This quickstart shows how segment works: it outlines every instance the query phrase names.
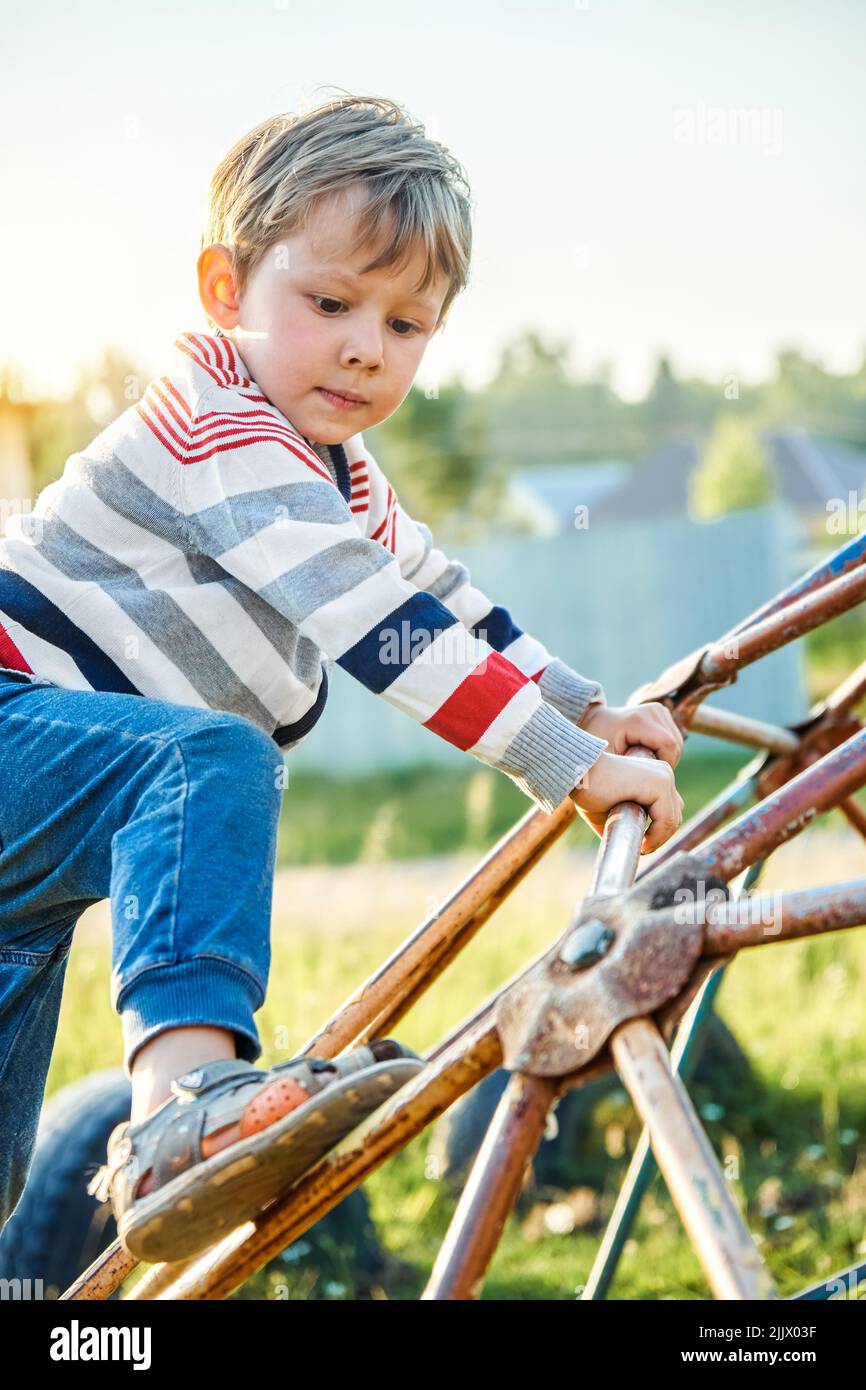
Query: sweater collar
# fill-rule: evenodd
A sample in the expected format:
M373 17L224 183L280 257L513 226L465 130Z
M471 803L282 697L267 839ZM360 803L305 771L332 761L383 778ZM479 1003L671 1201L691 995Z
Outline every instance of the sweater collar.
M218 328L213 334L182 333L175 342L175 348L195 360L218 385L237 388L245 395L258 395L274 409L279 409L266 396L260 385L255 381L234 340L224 336ZM344 446L313 443L297 431L306 444L315 451L329 469L342 496L348 503L351 498L351 478L349 465Z

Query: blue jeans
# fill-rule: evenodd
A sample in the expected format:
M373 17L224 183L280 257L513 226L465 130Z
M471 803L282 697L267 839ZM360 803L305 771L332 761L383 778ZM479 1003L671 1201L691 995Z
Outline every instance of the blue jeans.
M270 962L270 919L278 821L286 772L281 751L270 737L242 716L120 693L73 690L0 666L0 1228L18 1203L29 1170L56 1031L67 959L77 918L91 903L110 898L112 933L111 1001L121 1020L125 1073L139 1047L166 1028L199 1024L233 1030L238 1055L255 1062L262 1050L253 1014L264 1002Z

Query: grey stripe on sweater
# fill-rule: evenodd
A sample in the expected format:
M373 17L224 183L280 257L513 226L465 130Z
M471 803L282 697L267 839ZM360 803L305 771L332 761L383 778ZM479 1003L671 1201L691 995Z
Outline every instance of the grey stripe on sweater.
M38 550L54 567L75 581L99 584L107 594L178 668L193 687L210 703L219 707L228 690L238 712L265 726L273 722L273 716L225 660L201 630L166 592L147 587L136 571L93 545L53 514L42 519L42 533Z

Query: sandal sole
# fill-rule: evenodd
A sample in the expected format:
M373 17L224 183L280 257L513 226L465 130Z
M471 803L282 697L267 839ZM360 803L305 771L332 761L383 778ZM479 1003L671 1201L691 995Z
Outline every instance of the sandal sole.
M118 1222L118 1238L136 1259L150 1263L182 1260L212 1245L230 1231L261 1213L262 1207L288 1189L426 1065L422 1059L403 1058L384 1061L333 1082L294 1111L257 1134L232 1144L138 1201Z

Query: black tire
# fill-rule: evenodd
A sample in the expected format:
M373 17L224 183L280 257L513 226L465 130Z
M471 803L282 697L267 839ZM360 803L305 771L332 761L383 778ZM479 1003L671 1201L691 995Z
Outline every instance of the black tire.
M99 1202L88 1194L85 1186L100 1164L105 1162L108 1136L115 1125L130 1117L131 1085L121 1068L111 1068L87 1076L58 1090L43 1106L34 1154L25 1189L13 1214L0 1233L0 1278L31 1280L31 1289L40 1287L34 1281L42 1280L41 1297L56 1299L117 1235L111 1204Z

